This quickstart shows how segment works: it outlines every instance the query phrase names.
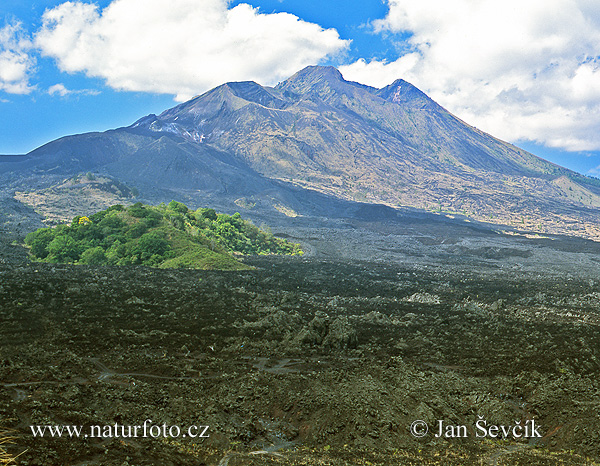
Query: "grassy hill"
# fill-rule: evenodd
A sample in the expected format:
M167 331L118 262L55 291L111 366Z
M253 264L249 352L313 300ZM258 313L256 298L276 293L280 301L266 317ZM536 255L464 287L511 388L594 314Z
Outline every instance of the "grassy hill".
M172 201L168 205L150 206L138 203L126 208L121 205L115 205L90 217L76 216L71 223L51 228L43 228L26 235L25 242L36 260L54 263L72 263L102 265L143 265L164 268L188 268L233 270L249 268L236 259L234 255L269 254L281 254L294 255L303 253L299 245L280 239L242 219L239 213L232 215L220 214L209 208L203 208L193 211L180 202Z

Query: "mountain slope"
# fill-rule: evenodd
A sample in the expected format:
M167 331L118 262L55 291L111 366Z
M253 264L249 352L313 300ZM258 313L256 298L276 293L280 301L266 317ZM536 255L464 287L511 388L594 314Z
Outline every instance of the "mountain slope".
M103 133L75 136L52 142L30 153L24 162L0 164L0 173L28 169L46 173L91 170L107 174L139 187L194 191L232 197L274 195L294 198L301 214L303 194L293 187L324 193L340 199L458 213L474 218L533 230L600 238L599 219L600 189L592 180L539 158L468 125L441 107L412 85L400 79L380 90L348 81L333 67L308 67L273 88L250 82L227 83L160 114L144 117L129 127Z

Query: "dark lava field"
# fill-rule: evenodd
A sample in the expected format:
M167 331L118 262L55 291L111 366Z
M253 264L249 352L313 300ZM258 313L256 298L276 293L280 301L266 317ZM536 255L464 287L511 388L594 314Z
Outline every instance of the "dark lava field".
M600 465L600 243L557 237L541 238L453 223L334 221L306 226L300 218L273 228L274 233L305 244L306 257L249 257L244 260L256 269L240 272L153 269L142 267L97 267L33 263L8 233L2 235L0 258L0 418L2 427L13 429L16 441L7 450L23 465L200 466L285 465ZM161 436L88 435L94 426L143 426L207 427L203 437ZM81 437L34 437L30 426L82 426ZM476 424L512 428L507 438L491 428L483 437ZM439 422L450 429L436 438ZM540 435L523 435L532 424Z

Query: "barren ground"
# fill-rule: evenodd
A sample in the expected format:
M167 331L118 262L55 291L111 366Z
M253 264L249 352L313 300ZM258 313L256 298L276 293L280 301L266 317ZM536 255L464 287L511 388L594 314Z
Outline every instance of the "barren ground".
M399 260L409 249L393 249L399 237L389 237L392 261L363 262L348 258L314 236L310 258L259 257L247 261L257 269L243 272L217 272L74 266L29 263L22 249L3 241L0 259L0 419L19 434L11 453L24 451L17 465L257 465L280 464L315 465L480 465L585 465L600 463L600 283L593 274L593 250L569 271L536 270L531 262L545 246L534 247L528 256L521 247L480 249L457 240L455 259L431 264L423 253L412 262ZM209 439L172 438L33 438L29 425L139 425L149 418L155 425L208 425ZM491 424L512 425L534 419L544 438L528 440L475 438L478 415ZM434 438L438 419L447 424L468 426L468 438ZM425 438L413 438L409 429L414 420L425 420L433 431ZM571 252L555 243L557 261L567 261Z

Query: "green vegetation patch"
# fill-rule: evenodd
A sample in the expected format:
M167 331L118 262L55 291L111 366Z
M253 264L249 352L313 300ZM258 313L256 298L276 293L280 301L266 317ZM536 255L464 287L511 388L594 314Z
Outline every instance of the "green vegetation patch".
M164 268L235 269L249 268L237 260L234 255L276 254L291 255L304 254L299 245L276 237L271 233L260 229L236 213L231 216L219 213L209 208L191 210L182 203L172 201L167 205L151 206L137 203L127 208L121 205L116 205L90 216L76 216L71 223L51 228L43 228L28 234L24 240L36 260L54 263L74 263L98 265L144 265Z

